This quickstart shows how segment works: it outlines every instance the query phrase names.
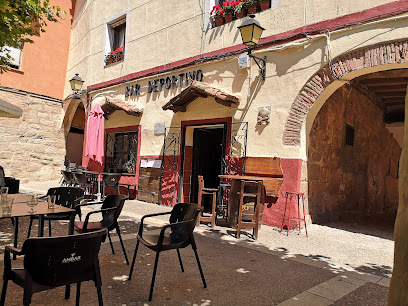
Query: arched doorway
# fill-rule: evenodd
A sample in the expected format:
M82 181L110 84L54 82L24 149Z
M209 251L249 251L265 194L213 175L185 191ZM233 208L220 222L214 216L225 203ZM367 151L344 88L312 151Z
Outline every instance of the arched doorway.
M66 141L66 150L65 163L68 164L82 165L82 159L85 125L85 111L82 103L80 103L77 108L73 117Z
M316 116L309 134L308 151L308 185L309 213L313 222L325 224L334 221L347 221L358 222L367 221L393 225L398 207L398 167L403 141L404 126L403 124L406 88L408 80L408 70L392 70L368 74L354 79L349 83L336 90L326 101Z
M403 135L404 107L408 75L404 69L408 68L408 43L404 41L396 41L368 47L336 58L313 75L302 89L292 105L285 127L283 138L283 145L299 146L307 157L308 197L308 210L313 222L323 223L341 217L359 218L364 216L375 220L382 219L394 220L398 203L398 163L401 151L401 138L397 135Z

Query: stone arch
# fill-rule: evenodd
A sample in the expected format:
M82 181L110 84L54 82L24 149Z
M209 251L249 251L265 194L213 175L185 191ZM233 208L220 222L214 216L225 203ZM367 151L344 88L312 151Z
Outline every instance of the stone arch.
M65 140L67 140L68 135L71 125L73 119L77 109L81 102L86 110L87 106L85 102L82 99L70 98L63 102L64 116L62 124L62 126L64 130Z
M387 65L387 70L391 64L398 65L404 63L408 63L408 40L402 40L378 44L360 49L340 56L333 59L331 65L327 64L318 71L308 80L299 93L292 105L285 125L283 136L283 144L290 146L299 146L301 142L301 128L311 108L326 89L335 82L340 80L347 81L349 75L354 71L384 66Z

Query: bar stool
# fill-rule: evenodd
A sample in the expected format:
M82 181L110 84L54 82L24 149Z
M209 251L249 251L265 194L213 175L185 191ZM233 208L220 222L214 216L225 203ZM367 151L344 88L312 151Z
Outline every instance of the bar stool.
M218 198L217 209L217 213L227 220L228 216L227 210L228 206L228 201L231 185L231 184L224 182L220 182L218 189Z
M289 220L287 222L287 237L289 232L290 222L292 221L296 222L299 230L299 235L301 231L301 221L305 222L304 223L306 235L308 238L307 228L305 218L304 197L304 193L288 192L287 191L285 195L286 199L285 204L285 209L282 222L281 231L282 232L285 220ZM292 211L291 212L292 206L292 200L293 196L297 198L297 207L298 205L297 213L297 217L294 217L291 215ZM303 216L301 218L300 209L300 199L302 199ZM287 206L289 206L289 213L288 217L285 217L287 209ZM289 199L289 204L288 202Z
M217 204L216 199L218 191L218 189L214 188L205 188L204 185L204 181L203 176L198 175L198 180L199 185L198 200L198 206L203 207L201 204L202 204L202 196L205 195L212 195L212 201L211 214L210 216L206 216L204 217L201 212L197 220L197 225L198 225L202 222L211 222L211 227L215 227L216 215L216 206Z
M240 233L243 228L253 228L253 236L256 241L258 237L259 223L259 218L261 201L262 191L262 181L253 181L241 180L241 186L239 194L240 194L240 198L238 210L237 230L237 234L236 236L238 240L240 237ZM251 220L245 220L243 214L243 210L249 209L248 204L244 204L244 198L251 198L256 199L254 206L254 212ZM246 187L256 187L256 192L248 192Z

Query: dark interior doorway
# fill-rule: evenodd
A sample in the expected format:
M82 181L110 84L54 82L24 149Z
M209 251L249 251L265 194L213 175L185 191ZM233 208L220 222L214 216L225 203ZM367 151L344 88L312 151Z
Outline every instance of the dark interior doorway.
M193 153L192 164L191 185L190 202L197 203L198 197L198 175L202 175L205 183L205 187L210 188L218 188L220 180L218 176L223 171L222 160L224 153L225 142L224 137L225 133L225 129L220 127L212 128L204 127L206 128L195 128L193 135ZM209 209L209 204L205 204L209 201L204 201L205 210Z

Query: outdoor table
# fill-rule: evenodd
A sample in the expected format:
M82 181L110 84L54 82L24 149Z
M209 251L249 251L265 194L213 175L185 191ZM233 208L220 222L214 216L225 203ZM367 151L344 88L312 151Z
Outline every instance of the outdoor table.
M12 211L10 215L4 216L0 210L0 219L8 218L12 218L14 221L14 247L17 247L18 233L18 229L19 217L23 217L35 215L38 216L38 236L42 237L44 233L44 215L48 215L62 213L70 213L69 228L69 235L72 235L74 232L74 224L76 212L74 209L72 209L58 205L54 205L54 208L48 208L48 202L40 199L39 198L38 203L34 208L35 212L34 214L29 213L29 207L27 206L27 202L28 196L24 194L9 194L8 197L14 198L14 202L12 206Z
M229 226L234 227L236 226L238 216L237 211L238 213L239 200L240 198L238 193L240 190L242 180L253 181L260 181L264 182L271 181L275 180L277 178L271 177L252 176L246 175L219 175L220 178L225 179L231 179L231 187L228 202L228 220ZM260 217L261 217L263 213L264 196L264 192L261 196ZM264 186L263 189L264 190Z

